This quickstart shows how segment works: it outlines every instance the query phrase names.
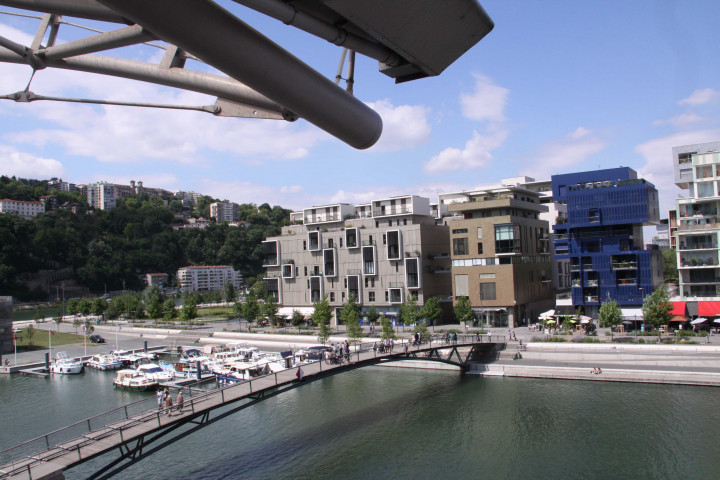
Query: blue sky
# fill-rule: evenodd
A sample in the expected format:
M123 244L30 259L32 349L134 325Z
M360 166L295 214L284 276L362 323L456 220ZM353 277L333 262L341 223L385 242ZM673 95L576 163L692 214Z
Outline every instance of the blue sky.
M673 184L671 147L720 139L720 58L717 54L717 35L709 19L720 18L720 1L561 1L485 0L480 2L494 21L496 29L439 76L396 85L377 70L377 62L360 56L356 69L355 95L382 115L385 130L378 144L367 150L357 151L302 120L294 123L214 117L201 113L43 102L26 104L0 100L0 174L40 178L57 176L77 184L103 180L122 183L141 179L147 186L196 191L232 201L277 204L293 209L338 202L358 203L397 194L417 194L434 198L437 192L455 191L498 182L503 177L526 175L540 180L559 173L630 165L659 188L661 209L671 208L679 191ZM35 74L31 88L36 94L198 105L212 104L214 99L197 94L107 77L48 69ZM228 9L331 79L335 76L341 49L229 2ZM38 22L0 14L0 35L28 45ZM24 89L30 77L30 67L0 64L0 96ZM133 48L123 55L159 59L160 52ZM72 30L61 30L61 39L72 38Z

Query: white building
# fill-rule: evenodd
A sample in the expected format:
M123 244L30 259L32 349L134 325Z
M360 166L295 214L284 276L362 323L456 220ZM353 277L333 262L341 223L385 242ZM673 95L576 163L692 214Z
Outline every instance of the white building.
M241 289L243 284L243 278L240 272L233 269L232 266L189 266L178 269L177 278L183 291L207 291L222 290L227 282L231 282L237 290Z
M210 205L210 217L215 218L217 223L226 222L233 222L239 219L239 206L237 203L229 202L216 202L211 204Z
M33 218L40 214L45 212L45 206L43 202L35 201L25 201L6 199L2 199L0 202L0 213L5 213L14 214L26 218Z

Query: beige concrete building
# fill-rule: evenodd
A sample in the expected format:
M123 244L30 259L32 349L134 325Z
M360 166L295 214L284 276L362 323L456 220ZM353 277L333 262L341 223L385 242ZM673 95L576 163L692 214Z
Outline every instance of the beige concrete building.
M439 214L450 228L453 293L455 301L462 296L468 296L477 315L478 323L494 326L519 326L535 319L541 312L554 307L555 302L552 278L552 260L549 247L549 222L539 218L542 213L548 211L548 207L541 204L541 193L518 186L508 185L476 189L472 191L444 194L439 196Z
M293 212L290 217L294 224L283 228L280 236L267 238L263 243L266 273L265 281L268 292L275 296L281 307L279 314L290 316L295 308L309 316L312 312L312 305L327 295L334 312L333 324L337 326L337 311L353 293L364 312L373 306L380 313L395 319L401 305L410 294L416 296L419 305L423 305L427 298L435 296L445 303L446 321L451 321L451 281L449 271L449 230L447 226L437 225L427 198L409 195L376 200L364 205L338 204L307 208L300 212Z
M241 289L243 285L243 278L241 273L233 269L233 266L189 266L178 269L177 278L183 291L201 291L199 292L209 291L222 290L227 282L231 282L237 290Z
M17 215L26 218L33 218L40 214L45 212L45 203L38 201L26 201L7 199L2 199L0 202L0 213L11 214Z

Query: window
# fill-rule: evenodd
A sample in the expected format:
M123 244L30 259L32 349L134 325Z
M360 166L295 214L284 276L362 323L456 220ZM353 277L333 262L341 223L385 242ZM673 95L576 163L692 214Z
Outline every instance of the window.
M456 274L455 277L455 296L458 297L465 296L469 296L468 275L464 274Z
M307 276L308 274L308 267L306 266L304 266L304 275Z
M520 226L508 224L506 225L495 225L495 247L496 253L520 253L522 242L521 243Z
M464 234L468 233L468 229L466 228L463 228L459 229L454 229L452 230L452 234Z
M468 246L468 238L453 238L453 255L457 256L462 255L469 255Z
M306 250L307 248L307 241L305 240L303 240L303 250Z
M375 292L373 291L369 291L368 294L368 301L371 302L375 302Z
M482 227L477 227L477 238L480 239L482 238Z
M407 225L407 219L403 219L403 225Z
M479 274L479 276L480 279L494 279L496 276L496 274L494 273L483 273Z
M343 241L342 236L339 240L339 245L342 249L343 245Z
M478 242L477 246L478 248L478 254L483 254L483 244L482 242Z
M341 292L341 298L344 303L345 301L345 292L343 292L345 291Z
M496 282L489 282L487 283L480 283L479 286L480 295L482 300L496 300Z
M335 300L335 292L330 292L330 302L334 302Z

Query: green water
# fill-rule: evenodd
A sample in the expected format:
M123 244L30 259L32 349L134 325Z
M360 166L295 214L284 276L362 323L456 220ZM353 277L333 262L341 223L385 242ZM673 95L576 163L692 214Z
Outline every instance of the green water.
M362 369L308 384L255 405L187 437L122 472L115 478L170 479L272 479L481 478L504 479L703 479L719 477L720 459L715 453L720 422L715 388L572 381L462 377L455 373L379 368ZM78 417L101 411L95 409L142 397L114 391L108 384L113 375L94 371L74 380L19 377L0 381L1 425L22 425L22 436L51 429ZM107 456L65 472L68 479L84 478L112 457ZM0 446L20 440L17 428L0 428ZM11 415L8 406L21 414Z

